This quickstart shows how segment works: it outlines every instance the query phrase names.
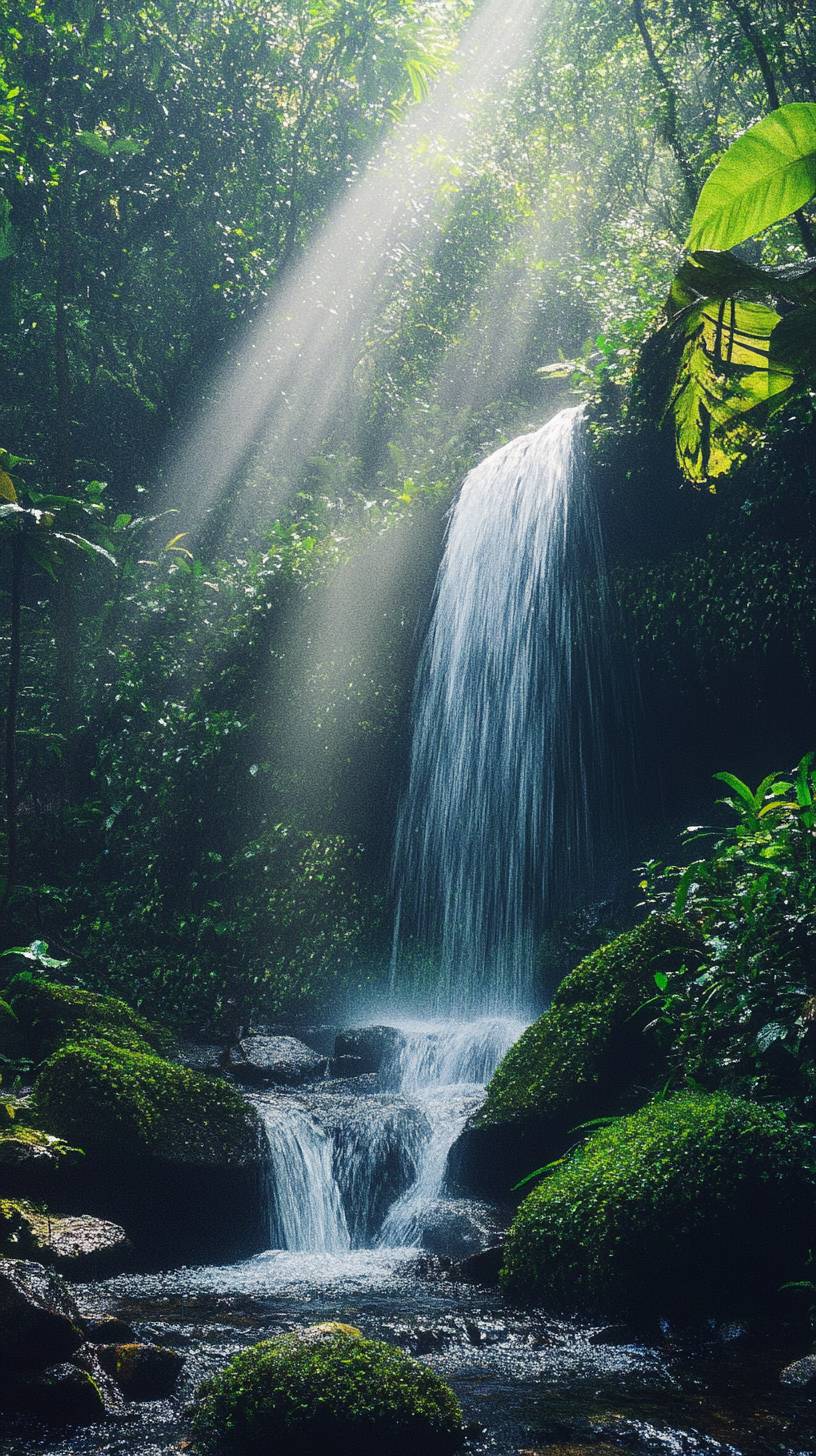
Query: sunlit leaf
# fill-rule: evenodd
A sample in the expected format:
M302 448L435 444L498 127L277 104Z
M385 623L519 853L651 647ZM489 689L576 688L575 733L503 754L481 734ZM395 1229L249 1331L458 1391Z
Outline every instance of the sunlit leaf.
M774 111L750 128L733 143L709 176L701 192L692 221L687 245L688 249L728 249L753 236L807 204L816 193L816 102L793 102Z

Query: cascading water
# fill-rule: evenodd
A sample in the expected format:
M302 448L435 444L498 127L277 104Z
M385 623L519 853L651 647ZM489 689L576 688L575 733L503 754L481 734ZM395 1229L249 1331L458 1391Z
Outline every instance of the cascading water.
M536 929L563 890L586 884L598 831L597 797L608 807L614 779L612 722L619 713L606 619L608 610L599 513L584 464L582 411L565 409L538 432L520 437L482 462L467 476L450 518L446 546L437 582L434 612L420 661L415 695L410 770L395 841L394 884L398 906L393 973L398 971L400 933L409 935L439 963L437 1006L442 1015L527 1013L532 1008Z
M404 1248L427 1244L434 1220L451 1218L443 1184L448 1152L505 1052L520 1034L533 1001L534 950L538 928L566 887L586 884L601 819L595 801L612 804L621 699L612 655L599 512L584 464L582 413L573 408L495 453L469 474L452 511L431 622L418 671L409 780L398 823L394 862L398 921L439 966L437 1008L444 1021L399 1024L374 1088L314 1089L307 1104L286 1096L269 1101L264 1112L270 1149L270 1236L274 1247L335 1253L361 1247Z
M266 1130L268 1148L267 1215L270 1248L340 1254L355 1248L405 1248L420 1246L427 1221L438 1211L443 1192L447 1153L469 1114L481 1103L485 1086L501 1058L522 1030L522 1023L494 1017L460 1025L450 1023L401 1025L390 1055L384 1060L376 1085L322 1083L307 1092L270 1094L255 1100Z
M265 1100L259 1104L268 1144L266 1200L268 1233L271 1248L301 1250L305 1252L343 1252L352 1246L338 1185L334 1175L332 1139L309 1110L288 1097L284 1100Z

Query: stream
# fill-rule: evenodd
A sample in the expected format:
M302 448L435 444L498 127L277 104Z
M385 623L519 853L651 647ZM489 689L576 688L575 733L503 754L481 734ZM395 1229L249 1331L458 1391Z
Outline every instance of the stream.
M444 1177L448 1148L483 1095L486 1081L521 1028L513 1020L494 1018L467 1023L400 1024L377 1074L320 1080L307 1087L251 1093L265 1126L269 1152L265 1197L270 1250L240 1263L125 1275L76 1288L84 1314L117 1313L133 1325L139 1337L178 1347L187 1361L174 1398L130 1405L123 1419L61 1435L21 1426L0 1442L6 1456L162 1456L178 1449L188 1430L184 1411L200 1381L247 1344L326 1319L339 1319L411 1352L437 1369L455 1387L470 1426L469 1449L476 1453L609 1456L812 1456L816 1451L816 1413L778 1383L779 1370L802 1349L779 1349L755 1331L711 1327L690 1337L658 1328L638 1337L623 1327L559 1320L508 1306L498 1291L461 1282L454 1259L495 1237L502 1210L445 1196Z

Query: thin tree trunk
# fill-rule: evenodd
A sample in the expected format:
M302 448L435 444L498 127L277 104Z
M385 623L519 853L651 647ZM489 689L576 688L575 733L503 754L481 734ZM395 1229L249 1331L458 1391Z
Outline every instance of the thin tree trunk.
M642 0L633 0L633 15L645 49L649 64L663 93L665 101L665 138L674 155L682 176L689 208L693 211L696 204L699 187L698 180L681 140L679 129L677 96L673 83L657 54L646 20Z
M6 842L6 880L1 905L5 909L19 878L19 838L18 827L19 793L17 755L17 738L21 657L21 621L24 560L24 545L22 533L18 531L11 547L12 564L10 592L10 642L6 708L5 743L5 772Z
M56 488L62 493L71 495L76 484L72 417L72 394L69 349L69 321L68 308L71 289L72 260L70 191L72 180L69 166L60 180L56 205L56 250L54 353L53 362L55 397L55 439L54 470ZM61 571L52 591L53 625L56 657L55 670L58 726L65 742L62 763L62 798L68 802L76 795L78 757L75 739L80 709L78 677L79 643L76 590L71 564L67 564Z

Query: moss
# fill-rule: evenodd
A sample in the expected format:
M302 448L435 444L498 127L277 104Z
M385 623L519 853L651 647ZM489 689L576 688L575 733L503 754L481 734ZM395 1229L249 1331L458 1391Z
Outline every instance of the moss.
M61 1136L79 1141L88 1150L125 1151L193 1165L245 1166L257 1156L257 1125L251 1108L235 1089L222 1080L198 1074L151 1053L124 1049L100 1039L79 1043L67 1042L50 1057L39 1073L34 1089L34 1107L41 1118Z
M79 988L48 981L28 972L22 972L13 978L7 989L14 1011L26 1035L32 1056L39 1059L47 1055L68 1039L79 1040L92 1037L100 1037L133 1051L153 1051L168 1055L173 1049L173 1039L167 1030L152 1023L131 1009L124 1001Z
M19 1020L8 1001L0 996L0 1055L9 1059L17 1059L24 1051L24 1040Z
M796 1278L814 1211L814 1186L805 1169L807 1142L780 1111L725 1094L684 1093L651 1104L599 1131L536 1187L519 1209L508 1236L502 1280L507 1290L520 1298L561 1310L670 1312L676 1308L736 1312L773 1293L785 1279Z
M477 1127L523 1119L554 1120L566 1127L591 1114L613 1111L618 1096L638 1078L652 1075L661 1051L656 1036L643 1034L649 1015L643 1004L655 995L654 975L687 943L687 933L674 921L653 916L587 957L566 977L556 991L550 1008L526 1031L501 1062L489 1086L486 1101L476 1120Z
M315 1329L276 1338L251 1347L230 1361L225 1370L201 1386L193 1430L201 1448L260 1456L274 1450L282 1456L309 1456L328 1451L370 1456L414 1456L418 1449L430 1456L455 1450L462 1442L462 1413L453 1393L434 1372L394 1347L340 1331Z

